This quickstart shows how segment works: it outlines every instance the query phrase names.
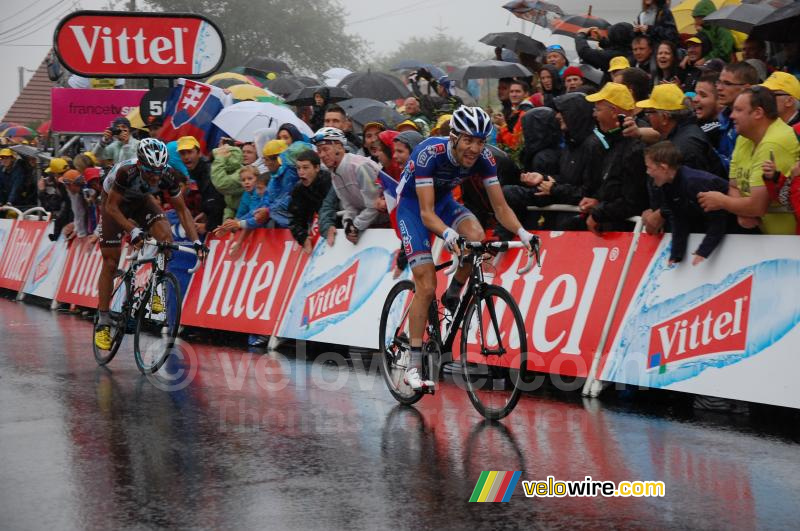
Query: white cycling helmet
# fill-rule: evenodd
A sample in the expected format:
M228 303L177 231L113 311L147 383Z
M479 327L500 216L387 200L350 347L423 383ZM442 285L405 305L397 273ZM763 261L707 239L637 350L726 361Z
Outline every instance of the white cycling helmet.
M329 141L338 142L344 145L347 143L347 139L344 133L340 129L332 127L322 127L313 135L312 142L316 144Z
M479 107L470 107L462 105L454 111L450 123L450 127L451 133L458 134L463 134L483 139L486 139L492 132L492 125L490 117L484 110Z
M137 151L137 158L140 164L144 166L147 170L156 171L162 171L167 167L168 159L168 150L165 144L160 140L153 138L147 138L140 141Z

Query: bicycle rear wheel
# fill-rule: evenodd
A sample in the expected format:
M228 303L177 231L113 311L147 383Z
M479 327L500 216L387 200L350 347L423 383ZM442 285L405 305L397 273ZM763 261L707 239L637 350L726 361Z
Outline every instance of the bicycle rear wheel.
M146 293L138 313L134 341L134 352L136 363L140 371L146 374L157 372L168 358L174 347L179 328L181 311L181 291L177 280L173 274L165 272L154 283L150 292Z
M464 380L469 397L476 410L489 420L496 420L506 417L519 401L527 356L527 341L524 322L516 302L506 290L499 286L485 285L478 296L473 298L468 307L462 325L460 357Z
M129 309L129 298L132 292L130 278L124 277L120 272L114 275L114 282L119 283L112 292L111 301L109 311L112 321L111 330L112 342L109 350L101 350L92 340L94 356L98 364L102 366L108 364L115 356L123 340L127 324ZM99 312L96 311L94 319L93 336L97 330L99 322Z
M404 381L405 372L410 362L410 345L409 312L415 291L415 284L409 280L404 280L397 283L388 294L382 310L379 329L379 342L382 372L389 391L396 400L402 404L409 405L416 403L423 397L424 393L412 390ZM424 378L428 379L429 363L423 363L422 373Z

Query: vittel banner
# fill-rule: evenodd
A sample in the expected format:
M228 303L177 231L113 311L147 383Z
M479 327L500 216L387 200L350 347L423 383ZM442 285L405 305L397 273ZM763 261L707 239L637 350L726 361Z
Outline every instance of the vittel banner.
M212 237L205 243L210 250L205 262L193 275L185 296L181 319L181 324L223 330L270 335L274 333L283 308L288 302L296 278L299 274L299 261L304 258L288 230L257 229L248 234L239 252L233 252L233 246L236 236Z
M800 400L796 392L796 376L800 370L797 346L800 342L800 301L797 296L800 279L800 241L790 236L759 236L729 235L707 262L694 266L688 260L673 267L668 266L671 237L665 237L649 269L642 278L601 374L601 380L800 408ZM694 234L689 243L689 249L695 249L701 240Z
M109 12L103 11L78 11L62 19L55 32L54 43L59 59L65 67L76 74L86 77L174 77L197 78L204 77L215 71L223 63L225 52L224 39L219 29L208 19L200 15L189 14Z
M21 290L26 280L32 264L41 239L47 233L48 227L47 221L18 220L14 226L5 244L0 261L0 287L17 291Z
M56 296L57 301L96 309L98 302L98 293L97 284L102 266L102 256L98 245L90 242L88 237L75 238L70 242L64 269Z

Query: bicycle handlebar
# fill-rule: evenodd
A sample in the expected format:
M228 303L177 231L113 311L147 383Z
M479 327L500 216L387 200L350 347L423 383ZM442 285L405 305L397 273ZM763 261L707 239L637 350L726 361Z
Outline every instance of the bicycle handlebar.
M518 241L501 241L479 242L469 242L459 237L458 244L461 250L471 250L479 253L486 252L503 252L512 249L526 248L525 243ZM529 253L527 263L516 272L520 276L524 275L530 271L534 265L538 265L540 261L539 256L539 239L537 237L531 241L532 249ZM445 274L449 276L455 272L462 262L463 252L461 257L454 258L450 267L445 270Z
M153 238L148 238L143 241L143 245L148 245L156 247L160 250L167 249L194 254L197 254L194 248L180 245L172 242L158 241ZM136 249L130 255L126 256L126 260L133 260L138 259L139 254L141 253L141 249ZM189 269L187 273L192 274L198 270L202 263L199 259L193 268Z

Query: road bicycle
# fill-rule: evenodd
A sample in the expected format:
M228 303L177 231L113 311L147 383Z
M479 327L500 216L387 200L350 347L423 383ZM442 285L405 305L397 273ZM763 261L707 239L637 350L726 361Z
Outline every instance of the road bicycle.
M112 293L110 309L112 342L109 350L102 350L93 342L94 357L99 365L106 365L114 358L126 333L133 334L134 355L137 366L143 374L156 373L168 358L174 347L179 328L182 302L181 288L176 277L166 269L172 251L195 253L195 249L170 242L162 242L146 238L141 248L126 256L127 268L123 271L118 271L114 278L115 286ZM94 320L94 331L98 328L99 311ZM190 273L197 269L201 263L200 259Z
M457 307L452 313L440 308L436 299L430 304L423 342L423 360L421 375L424 380L438 380L444 365L460 363L462 380L455 377L457 383L463 383L474 407L487 419L498 420L508 415L518 402L526 374L527 349L528 345L523 317L515 300L505 288L485 282L483 264L497 253L525 247L522 242L469 242L459 238L460 258L436 266L436 272L448 267L447 275L452 274L461 265L469 262L472 266L470 276ZM402 280L392 287L385 301L381 315L379 333L381 364L385 381L393 397L402 404L411 405L420 400L426 392L412 389L404 381L405 371L410 360L409 329L409 310L415 291L414 283L410 280ZM527 263L517 273L524 276L539 261L539 239L534 237ZM459 340L459 360L453 360L453 345Z

